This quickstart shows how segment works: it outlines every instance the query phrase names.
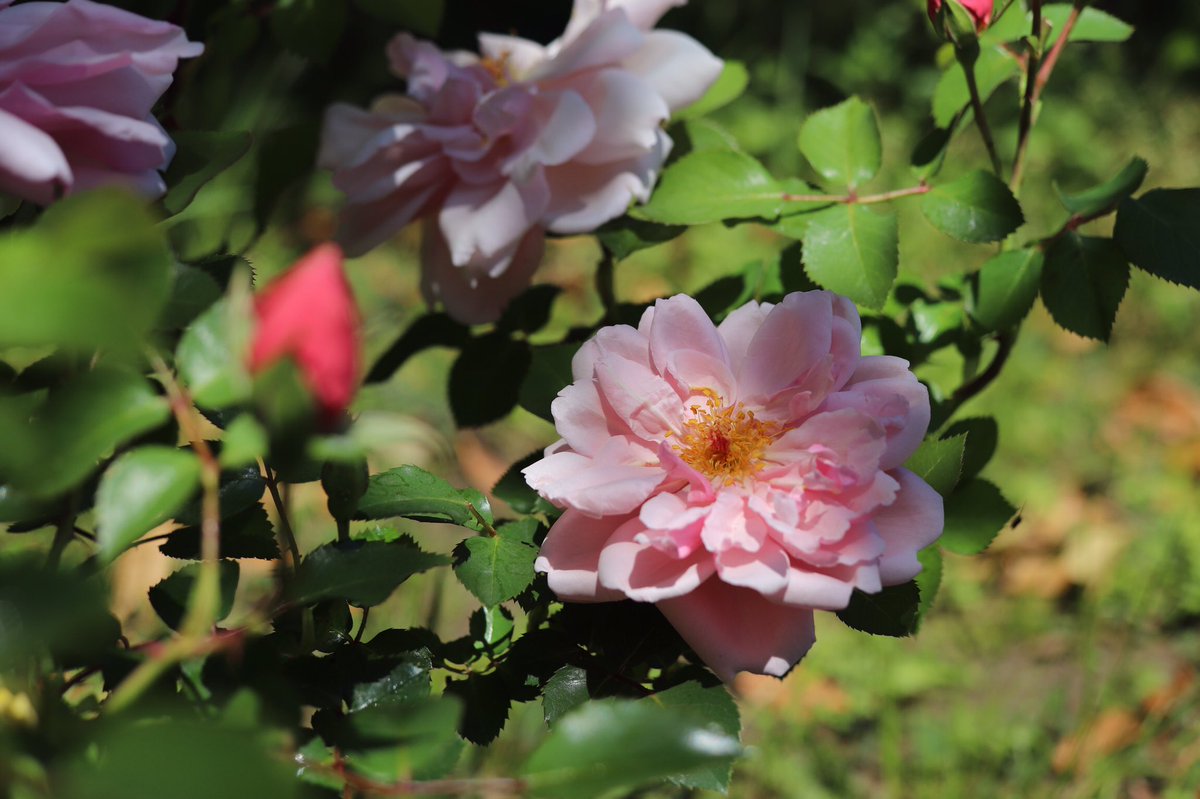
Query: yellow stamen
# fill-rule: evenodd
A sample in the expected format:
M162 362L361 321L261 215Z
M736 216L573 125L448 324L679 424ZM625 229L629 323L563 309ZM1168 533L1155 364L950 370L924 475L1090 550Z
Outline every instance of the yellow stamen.
M508 64L510 53L506 51L502 53L498 58L485 58L480 61L480 66L489 74L499 87L503 88L509 85L510 81L508 70Z
M726 485L744 481L764 467L763 453L782 432L781 424L757 419L753 411L746 410L742 402L727 406L716 393L709 389L704 389L700 392L707 397L704 403L690 405L692 416L684 424L684 428L673 447L679 453L682 460L703 474Z

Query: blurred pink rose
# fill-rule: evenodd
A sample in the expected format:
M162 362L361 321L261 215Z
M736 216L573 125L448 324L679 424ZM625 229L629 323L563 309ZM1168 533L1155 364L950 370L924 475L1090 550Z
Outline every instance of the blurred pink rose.
M88 0L30 2L11 7L11 0L0 1L0 190L45 206L61 194L107 184L126 184L151 197L161 196L166 190L159 171L167 166L175 149L172 142L150 111L170 84L179 59L200 55L204 46L189 41L181 28Z
M560 599L576 601L654 601L695 652L725 681L741 670L783 676L814 643L813 609L841 610L855 588L869 593L910 580L921 570L916 554L940 536L943 523L942 497L902 465L920 443L930 420L929 396L901 358L860 356L860 321L852 302L827 292L790 293L778 305L750 302L715 327L694 299L681 295L659 302L645 312L637 329L622 325L602 329L574 356L574 383L561 391L551 407L561 439L547 449L544 458L523 470L528 483L546 499L566 509L545 540L536 564Z
M956 0L965 9L974 21L977 32L983 32L990 24L994 6L994 0ZM927 13L931 21L937 26L937 18L943 4L943 0L927 0Z
M361 254L386 240L413 219L426 217L422 287L429 301L442 300L453 317L472 323L495 320L507 302L527 287L540 259L546 231L562 234L585 233L624 213L632 200L646 201L672 143L660 127L671 113L697 100L717 78L723 64L695 40L678 32L650 30L664 12L684 0L577 0L564 36L545 46L519 38L489 34L480 35L481 58L467 53L442 53L435 46L403 34L393 40L388 51L394 73L407 79L407 96L382 97L369 112L339 103L327 111L319 163L333 171L333 183L348 196L341 235L349 254Z
M316 401L324 424L331 427L338 422L353 399L358 383L361 342L357 307L343 270L343 255L338 245L327 243L315 248L255 296L255 326L249 358L250 372L259 372L284 357L291 357Z

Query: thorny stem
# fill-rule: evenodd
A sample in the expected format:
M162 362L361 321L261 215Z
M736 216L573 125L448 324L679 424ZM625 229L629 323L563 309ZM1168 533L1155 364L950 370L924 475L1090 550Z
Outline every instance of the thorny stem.
M475 519L480 525L484 532L490 537L494 537L498 534L495 529L472 503L468 502L466 505L469 511Z
M293 572L299 564L301 559L299 548L289 520L286 505L280 493L275 473L265 462L259 461L265 477L267 486L279 518L279 533L283 539L290 563L289 567Z
M993 169L997 176L1001 175L1002 167L990 126L987 120L974 69L975 58L971 57L961 48L957 48L956 53L965 76L976 124L992 164Z
M849 193L842 195L810 194L797 194L785 193L780 198L785 202L821 203L840 204L854 204L863 205L884 203L907 197L921 195L929 192L932 188L922 181L919 185L878 194L861 196L854 193Z
M1036 107L1062 52L1065 47L1085 5L1084 0L1075 0L1072 8L1055 43L1038 68L1035 77L1033 63L1036 59L1031 54L1031 64L1028 73L1025 104L1022 111L1022 123L1024 123L1026 110L1030 116L1028 128L1022 127L1022 135L1019 140L1010 186L1015 194L1023 181L1029 137L1036 119ZM1035 25L1039 22L1040 2L1034 2ZM1035 37L1040 34L1035 26Z
M219 490L220 465L202 434L198 414L162 359L154 352L149 357L157 376L165 388L171 409L183 434L189 441L201 465L201 562L199 575L189 598L187 611L176 638L152 650L153 654L139 665L112 693L106 703L107 712L115 713L128 706L174 664L212 650L214 637L211 633L216 620L220 596L219 572L220 522Z
M303 768L340 779L344 784L343 797L361 796L365 797L471 795L502 796L519 796L524 794L528 788L527 781L516 778L453 778L423 781L405 780L393 783L383 783L368 779L349 770L341 754L335 750L333 765L314 762L299 754L295 755L295 762Z

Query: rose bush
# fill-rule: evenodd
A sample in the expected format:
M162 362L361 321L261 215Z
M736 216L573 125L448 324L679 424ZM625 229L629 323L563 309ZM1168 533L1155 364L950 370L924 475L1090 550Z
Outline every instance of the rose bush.
M506 303L527 286L541 258L545 233L571 234L587 232L624 213L632 200L646 201L672 144L660 126L673 112L697 100L719 75L722 63L696 41L678 32L650 30L675 0L578 0L564 35L545 46L513 36L481 34L480 56L440 52L435 46L401 33L387 50L393 72L407 81L407 97L383 97L368 111L337 103L326 114L319 163L333 172L334 184L347 195L341 234L349 255L361 254L386 240L413 219L426 218L422 256L424 293L430 302L442 301L451 315L468 324L495 320Z
M166 192L161 173L175 152L173 142L150 111L168 87L180 59L195 57L204 50L201 44L189 41L182 28L88 0L25 3L14 7L11 0L0 0L0 142L0 189L42 206L67 193L106 184L125 184L152 198Z
M648 308L637 327L605 327L578 352L572 364L574 383L562 391L551 407L561 439L524 472L529 484L566 511L549 532L536 565L563 600L601 601L627 598L655 603L699 656L726 681L742 670L783 676L814 643L813 610L845 609L855 588L869 593L912 579L921 569L915 554L941 535L942 497L902 465L919 445L930 420L929 396L902 359L888 356L860 357L860 320L852 302L826 291L788 294L779 304L748 302L715 327L694 299L681 294Z

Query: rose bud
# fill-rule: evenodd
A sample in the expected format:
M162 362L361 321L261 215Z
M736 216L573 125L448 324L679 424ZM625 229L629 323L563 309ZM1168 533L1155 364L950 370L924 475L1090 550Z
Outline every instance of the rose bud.
M936 30L947 38L956 41L964 35L976 35L983 32L990 25L994 7L994 0L946 0L945 6L942 0L927 0L927 13ZM970 24L959 24L962 17L969 18Z

